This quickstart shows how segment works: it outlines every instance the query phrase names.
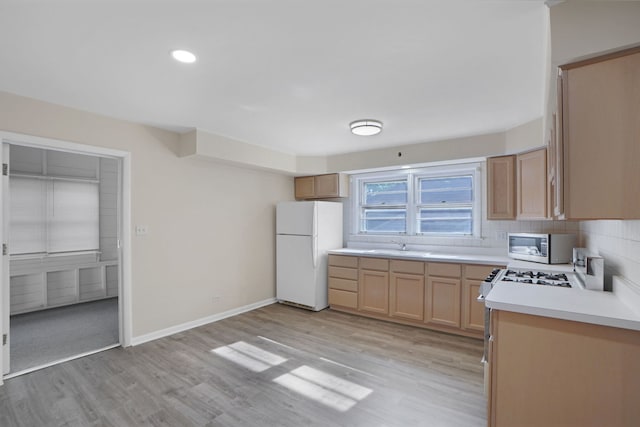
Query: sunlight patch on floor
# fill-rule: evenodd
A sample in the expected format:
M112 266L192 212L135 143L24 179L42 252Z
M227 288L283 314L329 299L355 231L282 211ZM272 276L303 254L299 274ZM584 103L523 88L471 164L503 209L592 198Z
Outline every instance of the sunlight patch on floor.
M350 409L359 401L371 394L372 390L341 378L308 366L304 365L293 370L289 373L277 377L273 381L302 395L339 411L344 412Z
M279 365L289 360L280 356L257 347L242 341L210 350L214 353L226 359L255 372L262 372L274 366Z

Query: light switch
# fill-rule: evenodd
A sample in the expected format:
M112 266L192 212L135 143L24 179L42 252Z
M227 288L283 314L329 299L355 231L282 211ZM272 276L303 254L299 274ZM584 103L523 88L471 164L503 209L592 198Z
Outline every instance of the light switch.
M146 235L148 234L148 226L146 225L136 225L135 228L135 234L139 236Z

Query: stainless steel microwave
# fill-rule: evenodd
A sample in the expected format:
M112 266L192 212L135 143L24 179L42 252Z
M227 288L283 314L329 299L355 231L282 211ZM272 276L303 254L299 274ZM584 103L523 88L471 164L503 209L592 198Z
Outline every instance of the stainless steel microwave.
M577 238L575 234L562 234L552 233L548 234L528 233L508 233L508 256L514 259L550 264L556 264L569 263L572 259L572 251L577 243Z

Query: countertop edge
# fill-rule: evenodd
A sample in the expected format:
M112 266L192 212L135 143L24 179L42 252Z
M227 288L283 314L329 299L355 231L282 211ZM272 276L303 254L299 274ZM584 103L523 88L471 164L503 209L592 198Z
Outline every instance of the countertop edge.
M493 309L508 311L518 313L578 322L611 327L640 331L640 320L634 320L608 316L591 314L576 312L570 312L563 310L558 310L533 306L503 302L491 301L486 301L487 306Z
M511 258L495 255L463 254L444 253L438 254L438 253L426 255L416 255L409 253L405 254L399 253L395 254L391 253L372 253L366 250L361 250L345 248L341 249L329 250L328 254L360 257L407 260L430 262L461 263L470 264L507 266Z

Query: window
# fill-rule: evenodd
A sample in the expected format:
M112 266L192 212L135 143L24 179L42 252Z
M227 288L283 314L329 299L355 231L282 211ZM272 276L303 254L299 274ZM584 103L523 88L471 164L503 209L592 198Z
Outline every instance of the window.
M443 166L357 175L353 176L354 214L353 234L459 236L480 236L480 203L479 164L470 164Z
M473 175L468 175L437 178L418 178L417 219L418 223L417 232L424 234L454 234L469 235L473 234Z
M50 253L95 250L99 249L99 184L93 181L67 180L18 176L10 176L9 182L10 190L10 253L16 254Z
M404 180L392 180L364 182L363 185L361 209L361 217L362 221L361 228L364 232L395 233L405 233L407 220L407 205L408 197L407 182L405 178Z

